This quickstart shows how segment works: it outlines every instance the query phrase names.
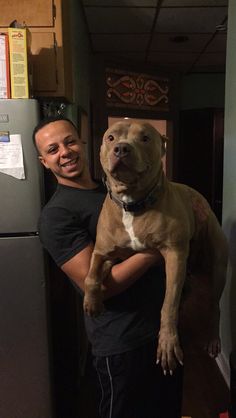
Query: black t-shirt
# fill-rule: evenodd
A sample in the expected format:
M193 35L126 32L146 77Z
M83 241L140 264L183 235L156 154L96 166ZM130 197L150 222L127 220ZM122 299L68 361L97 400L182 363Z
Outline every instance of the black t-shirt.
M105 311L96 318L91 318L85 315L85 323L88 337L92 345L93 354L103 356L120 353L134 349L152 339L157 338L160 320L160 312L164 296L165 278L163 267L159 266L151 269L127 290L105 301ZM95 241L97 220L105 197L105 191L103 185L99 185L96 189L88 190L79 189L67 186L58 185L57 190L44 208L39 221L39 235L42 243L56 263L61 266L90 243Z

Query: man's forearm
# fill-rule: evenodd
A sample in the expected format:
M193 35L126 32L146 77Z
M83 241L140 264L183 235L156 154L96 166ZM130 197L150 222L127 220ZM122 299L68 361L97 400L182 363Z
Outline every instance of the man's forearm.
M155 264L160 263L162 259L161 255L157 254L142 253L138 253L120 263L113 266L110 274L104 281L102 285L103 293L105 299L109 298L124 291L139 279L149 268Z
M154 254L148 253L137 253L120 263L113 266L110 275L106 278L102 284L102 287L104 299L108 298L122 292L132 285L137 280L153 265L161 262L162 256L158 253ZM93 249L93 245L91 244L85 248L65 263L61 267L65 274L72 279L75 284L84 292L84 282L88 273Z

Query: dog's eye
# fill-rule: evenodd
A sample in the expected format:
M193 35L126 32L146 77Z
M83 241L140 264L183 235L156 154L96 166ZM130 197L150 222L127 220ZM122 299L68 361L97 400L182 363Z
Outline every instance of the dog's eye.
M150 141L150 137L149 137L146 135L145 134L142 138L143 143L144 142L146 142Z
M107 140L109 141L113 141L114 140L114 136L112 135L108 135Z

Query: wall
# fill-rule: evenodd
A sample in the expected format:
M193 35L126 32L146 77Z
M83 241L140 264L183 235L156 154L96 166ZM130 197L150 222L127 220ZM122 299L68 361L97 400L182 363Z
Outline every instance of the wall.
M71 31L72 53L72 59L74 96L74 104L68 106L67 116L72 118L76 124L78 121L78 105L82 107L89 114L90 82L90 64L91 48L82 8L80 2L77 0L70 0L70 7Z
M229 12L227 44L226 77L225 106L225 132L224 155L224 169L223 192L223 227L229 241L230 257L230 261L228 270L227 285L222 300L222 325L221 329L222 337L222 362L227 367L228 358L232 347L236 348L236 255L236 166L235 162L236 154L236 103L235 99L236 95L236 57L235 53L236 47L236 28L235 24L236 14L236 4L235 0L229 0Z
M225 86L225 74L221 73L217 74L206 74L195 74L187 75L183 77L181 82L180 105L181 110L202 108L211 107L224 108Z

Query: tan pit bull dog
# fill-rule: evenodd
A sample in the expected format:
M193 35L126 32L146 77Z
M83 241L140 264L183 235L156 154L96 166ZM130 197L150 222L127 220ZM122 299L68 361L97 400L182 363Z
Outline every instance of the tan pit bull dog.
M217 219L203 196L188 186L168 181L164 174L161 160L165 150L163 137L148 123L136 123L125 121L116 123L105 132L101 149L101 163L107 178L108 193L100 215L97 230L97 238L89 272L85 282L84 310L90 315L97 315L103 309L101 283L111 267L113 260L127 258L134 252L145 251L159 251L164 258L166 274L166 291L161 313L161 325L158 339L157 358L161 363L164 373L168 372L172 373L178 362L183 363L183 353L180 346L177 328L179 307L183 285L185 281L187 269L206 272L210 276L213 303L211 328L212 334L208 343L208 353L215 357L220 351L219 326L219 302L225 283L227 263L227 244Z

